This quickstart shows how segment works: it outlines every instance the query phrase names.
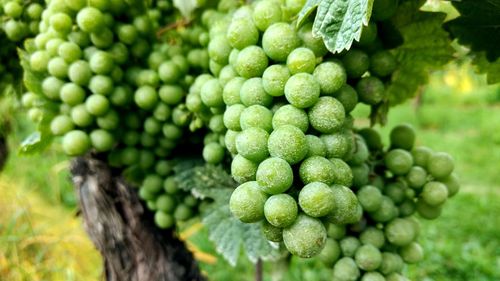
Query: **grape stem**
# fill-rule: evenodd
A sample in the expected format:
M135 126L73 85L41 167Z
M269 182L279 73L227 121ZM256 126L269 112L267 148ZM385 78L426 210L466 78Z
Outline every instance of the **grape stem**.
M192 19L187 18L183 18L179 20L178 20L159 29L156 34L157 38L159 38L166 32L170 30L176 29L178 27L184 27L189 25L192 21Z
M262 281L263 279L263 263L261 259L259 258L257 261L255 268L256 268L255 279L257 281Z

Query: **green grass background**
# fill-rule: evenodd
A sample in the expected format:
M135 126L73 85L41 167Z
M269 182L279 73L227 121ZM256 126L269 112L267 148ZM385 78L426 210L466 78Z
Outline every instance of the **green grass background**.
M411 123L418 132L417 143L451 153L456 161L456 170L461 179L462 185L461 191L447 203L440 218L433 221L422 220L421 242L425 250L425 260L418 264L407 267L406 272L411 280L500 281L500 87L484 86L484 78L473 75L468 67L454 66L447 71L433 75L430 85L423 90L420 102L410 101L391 110L388 125L380 129L387 145L387 136L391 127L402 122ZM0 280L98 280L102 272L101 260L84 233L75 211L75 199L67 170L69 163L67 158L63 156L57 143L42 155L26 157L17 155L15 150L20 140L32 130L31 124L18 117L15 122L16 134L9 139L13 151L6 167L0 176ZM202 269L213 280L253 280L254 266L242 256L237 267L233 268L214 252L213 245L206 239L206 230L202 229L189 236L189 241L199 259ZM331 271L314 260L302 260L294 258L289 268L278 262L264 262L266 280L331 280ZM354 111L358 124L367 125L368 108L360 106Z

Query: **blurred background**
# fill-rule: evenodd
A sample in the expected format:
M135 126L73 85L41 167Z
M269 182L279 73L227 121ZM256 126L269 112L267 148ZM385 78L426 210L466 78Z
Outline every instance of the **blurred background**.
M481 281L500 280L500 86L486 86L485 77L476 74L467 60L458 61L442 71L432 74L429 85L423 88L415 99L393 108L389 114L387 127L379 127L387 144L389 130L396 124L408 122L417 129L417 143L426 145L434 149L448 152L456 159L457 171L462 183L461 192L447 204L441 217L434 221L422 221L421 241L426 256L423 262L405 269L411 280L470 280ZM102 280L102 260L83 230L77 211L76 200L68 172L69 160L63 156L60 146L56 143L42 155L25 157L17 154L19 143L32 129L30 124L22 114L12 113L12 127L15 132L8 137L11 154L5 167L0 176L0 280ZM195 220L181 234L195 254L204 272L213 280L234 280L235 272L244 280L254 280L254 266L242 256L237 268L232 267L216 254L201 224ZM292 259L292 266L288 269L277 264L264 263L266 280L331 280L331 274L316 260ZM354 112L355 117L360 119L360 125L368 125L368 108L360 106Z

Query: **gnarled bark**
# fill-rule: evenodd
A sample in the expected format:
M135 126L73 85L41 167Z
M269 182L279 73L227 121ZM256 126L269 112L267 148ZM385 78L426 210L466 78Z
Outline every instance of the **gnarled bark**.
M120 177L113 175L110 169L104 162L90 157L74 159L71 169L73 181L79 196L80 206L85 228L91 239L104 258L105 264L105 274L108 281L122 281L126 280L139 281L157 281L162 280L175 281L204 280L192 255L186 248L183 242L178 239L172 231L162 231L155 227L151 214L146 212L137 195L136 191Z

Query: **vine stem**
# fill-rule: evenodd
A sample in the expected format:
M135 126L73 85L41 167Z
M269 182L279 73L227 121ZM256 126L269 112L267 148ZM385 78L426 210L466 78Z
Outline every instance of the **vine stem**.
M262 281L263 279L263 263L261 259L259 258L257 261L255 268L256 268L255 276L255 280L258 281Z

